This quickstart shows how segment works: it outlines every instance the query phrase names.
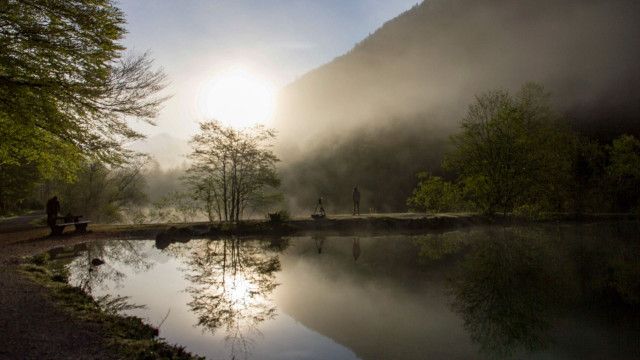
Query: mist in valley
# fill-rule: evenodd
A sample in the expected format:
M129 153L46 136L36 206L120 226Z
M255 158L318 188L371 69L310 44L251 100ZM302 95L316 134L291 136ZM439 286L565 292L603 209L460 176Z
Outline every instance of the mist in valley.
M637 358L640 353L640 248L637 241L640 216L640 4L635 0L372 0L329 1L11 0L0 3L0 245L4 246L0 260L0 323L10 325L0 332L0 352L11 358L260 358L377 359L464 358Z
M635 45L640 38L640 4L632 0L610 1L507 1L434 0L423 2L388 22L345 54L301 77L280 90L272 126L277 130L276 154L282 160L278 163L283 201L272 205L271 209L286 209L296 216L307 216L320 196L327 210L334 213L350 212L352 206L351 193L354 186L359 186L363 198L361 208L364 213L407 212L407 200L418 182L417 175L424 170L453 181L457 175L442 169L442 160L452 147L450 136L459 131L461 121L476 96L491 90L515 91L526 83L535 82L549 91L551 107L578 133L592 138L604 145L623 133L639 134L640 95L638 91L640 51ZM152 154L156 162L146 174L150 202L159 202L165 195L185 189L179 179L188 165L189 143L165 133L133 147L138 150Z
M293 215L307 217L321 196L328 213L346 213L352 210L352 189L357 185L362 194L361 213L403 212L415 209L407 205L423 171L450 181L457 181L460 174L442 167L443 160L455 147L450 137L460 132L462 121L478 97L490 91L502 90L514 93L527 83L539 83L549 94L549 104L558 117L566 121L575 133L593 140L606 152L614 139L624 134L639 135L640 93L635 89L639 81L640 4L631 0L606 1L598 0L578 1L432 0L418 3L357 43L350 51L288 83L278 93L273 119L265 124L276 131L274 152L279 179L277 201L249 210L252 218L264 218L267 212L286 211ZM108 221L166 221L168 217L148 215L149 209L171 207L181 203L189 214L202 207L185 182L186 171L193 165L191 140L178 133L161 131L143 140L136 136L127 144L129 169L101 168L116 189L109 198L118 199L116 204L107 207L128 209L122 216L107 216ZM69 204L69 210L87 212L90 207L79 193L100 193L100 182L87 183L94 160L88 156L79 167L80 177L65 185L73 176L62 181L35 181L15 196L23 199L18 207L40 207L45 199L56 191L67 191L77 204ZM260 113L246 97L243 103L230 104L241 114ZM123 174L128 174L125 182L143 194L123 196L127 191L117 190ZM203 117L199 119L172 119L187 128L194 122L216 119ZM171 220L204 219L203 215L193 216L173 214ZM602 172L608 160L604 158L596 171ZM6 178L7 185L24 178L23 174L16 179ZM145 153L151 156L145 160L131 161ZM106 212L96 205L93 216ZM227 95L223 88L214 94L218 97ZM245 75L232 71L229 76Z
M309 73L284 88L280 94L275 121L279 134L279 154L282 159L283 190L289 197L289 206L300 210L312 206L316 197L323 196L333 211L349 211L351 190L357 183L363 193L363 208L379 211L406 211L405 201L416 184L416 174L424 169L440 176L442 156L450 145L449 136L458 131L460 122L476 95L495 89L516 90L529 81L541 84L550 93L552 106L568 120L576 131L595 137L604 143L623 133L639 134L638 115L640 111L640 95L638 91L640 50L636 45L640 37L640 4L631 0L613 1L509 1L434 0L423 2L391 21L358 44L348 53Z

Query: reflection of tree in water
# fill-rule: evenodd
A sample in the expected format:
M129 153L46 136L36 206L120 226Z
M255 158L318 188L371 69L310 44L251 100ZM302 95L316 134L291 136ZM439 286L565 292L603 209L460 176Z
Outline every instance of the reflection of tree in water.
M273 240L269 243L262 243L254 241L245 241L238 239L202 241L198 246L194 246L193 252L187 262L187 279L193 284L186 290L193 296L189 305L199 318L199 325L212 332L223 327L226 333L226 339L232 359L241 354L248 358L253 335L260 335L257 327L260 323L275 316L275 306L268 295L279 285L275 281L275 272L280 270L280 262L277 255L271 251L280 251L286 247L286 242Z
M619 337L637 338L637 322L626 325L627 318L638 319L637 312L628 310L640 304L640 246L637 241L637 229L617 228L623 226L618 224L613 227L600 225L596 227L581 226L492 229L467 234L463 240L455 233L420 239L416 243L420 245L420 254L428 261L436 261L447 257L459 259L458 271L451 281L453 307L462 317L465 328L484 353L502 358L523 350L543 350L550 342L549 330L556 319L572 315L571 309L586 308L589 312L606 311L604 318L622 325L616 330Z
M482 353L503 357L511 354L518 349L537 350L544 348L548 342L551 312L558 300L560 288L555 258L537 239L528 238L517 231L490 231L485 238L471 244L471 249L460 266L461 271L452 283L452 292L454 296L454 309L461 314L465 327L474 342L479 343Z
M469 238L470 234L466 232L455 231L453 232L434 234L430 234L414 237L413 242L418 248L419 261L424 265L433 262L439 261L449 256L457 254L463 249Z
M143 250L144 243L140 241L120 240L115 241L104 241L92 242L82 247L82 251L79 254L68 266L70 277L70 283L81 288L85 291L89 293L96 289L100 288L106 290L109 284L116 284L117 288L122 282L126 275L115 267L114 264L121 264L137 273L151 269L153 263L147 259L146 255ZM97 258L105 261L105 264L96 267L92 266L92 260Z

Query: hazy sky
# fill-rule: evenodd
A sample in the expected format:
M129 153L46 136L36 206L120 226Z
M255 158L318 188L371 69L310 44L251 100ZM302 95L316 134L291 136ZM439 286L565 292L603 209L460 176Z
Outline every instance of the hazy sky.
M167 133L178 138L188 138L194 133L198 119L202 119L198 106L198 99L202 86L222 71L237 66L255 74L279 88L294 80L308 71L344 53L387 21L416 4L418 0L183 0L120 0L119 5L126 14L129 32L124 44L138 54L149 49L159 65L163 66L171 82L168 90L174 97L167 102L157 122L159 126L134 126L149 135Z

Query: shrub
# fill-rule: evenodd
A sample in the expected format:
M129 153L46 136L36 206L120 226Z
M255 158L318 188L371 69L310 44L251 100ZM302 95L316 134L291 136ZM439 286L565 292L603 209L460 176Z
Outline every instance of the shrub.
M439 177L426 173L421 173L417 176L420 180L418 185L411 196L407 201L407 205L413 210L438 212L447 211L459 211L465 208L461 189L458 185L447 181Z

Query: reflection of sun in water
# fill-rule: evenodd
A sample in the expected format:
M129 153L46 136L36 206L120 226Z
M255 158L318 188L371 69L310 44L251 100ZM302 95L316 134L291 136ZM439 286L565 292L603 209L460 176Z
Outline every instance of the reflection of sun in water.
M240 275L235 278L236 279L231 279L232 283L229 295L230 300L234 303L241 301L245 301L249 299L251 294L251 289L252 287L250 283L246 280L244 276Z
M250 126L260 123L264 123L270 120L275 108L275 89L269 82L247 71L240 69L232 69L217 74L200 88L197 107L200 115L207 119L215 119L238 128Z

